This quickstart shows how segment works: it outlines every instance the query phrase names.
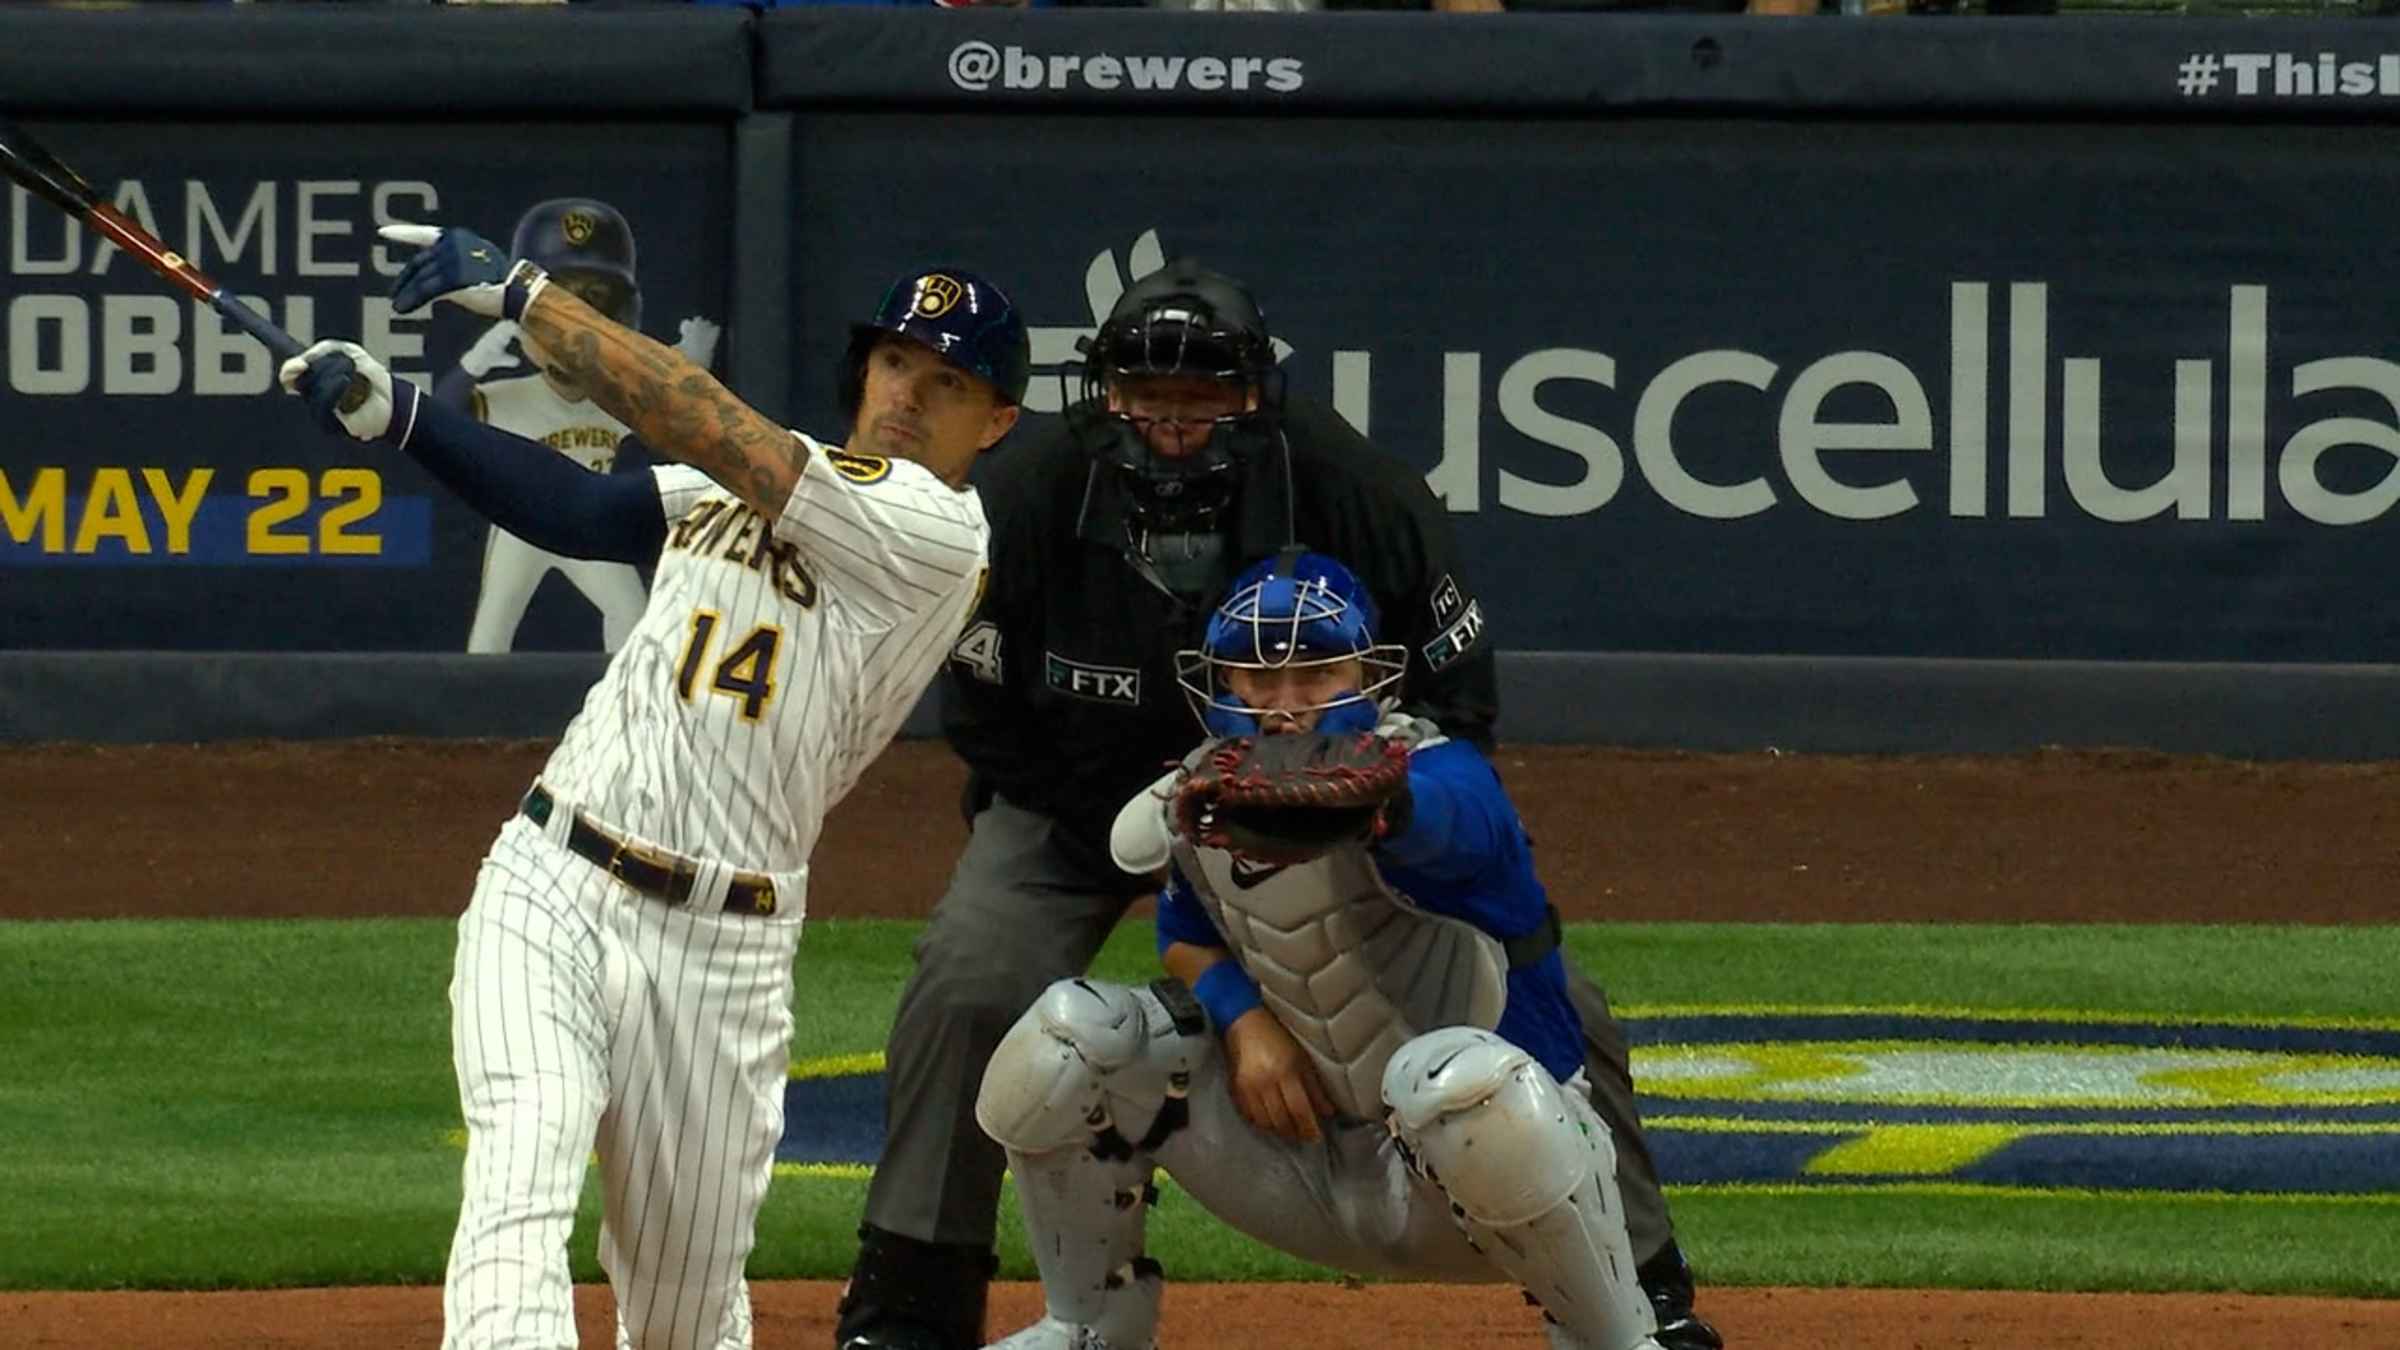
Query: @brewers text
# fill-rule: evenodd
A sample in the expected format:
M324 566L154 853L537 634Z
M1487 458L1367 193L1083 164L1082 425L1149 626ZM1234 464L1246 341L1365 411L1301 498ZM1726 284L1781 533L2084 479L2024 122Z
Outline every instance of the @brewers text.
M1050 53L1032 52L1013 44L1001 48L977 39L953 47L947 61L947 76L956 87L967 92L1088 90L1101 92L1292 93L1305 84L1305 62L1295 57Z

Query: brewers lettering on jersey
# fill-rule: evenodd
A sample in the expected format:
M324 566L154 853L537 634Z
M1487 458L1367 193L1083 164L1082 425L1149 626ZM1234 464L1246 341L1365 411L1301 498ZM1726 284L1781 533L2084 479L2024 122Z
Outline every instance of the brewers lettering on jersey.
M554 553L657 565L648 603L484 861L460 926L453 982L453 1050L469 1147L444 1296L446 1350L570 1350L577 1345L566 1247L590 1149L603 1170L600 1259L616 1294L619 1345L637 1350L747 1350L752 1328L743 1271L778 1140L791 1033L790 982L813 848L827 814L897 730L956 637L981 585L989 529L966 472L1014 426L1028 366L1023 322L998 288L956 268L912 273L889 289L872 322L855 326L841 375L851 432L846 450L780 427L742 404L687 358L630 330L469 232L399 225L386 238L423 247L394 286L399 313L439 299L511 321L599 405L678 463L640 474L592 474L545 447L423 399L354 344L318 343L281 372L328 427L400 447L508 531ZM355 374L376 391L360 409L340 411L342 391Z
M778 886L777 918L793 921L824 810L846 793L912 709L972 604L985 530L978 498L952 489L921 466L898 460L872 485L859 485L831 464L887 461L843 454L800 436L814 458L781 518L772 522L695 469L675 464L653 469L669 527L648 606L542 771L542 785L638 841L673 841L677 853L742 862L790 880Z

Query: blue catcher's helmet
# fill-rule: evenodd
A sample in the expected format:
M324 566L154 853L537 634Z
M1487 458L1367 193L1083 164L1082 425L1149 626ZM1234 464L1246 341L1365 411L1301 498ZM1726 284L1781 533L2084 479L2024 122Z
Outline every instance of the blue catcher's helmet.
M511 257L532 261L608 317L624 326L639 329L641 300L636 271L637 253L633 233L623 214L609 204L591 198L573 197L547 200L530 207L515 227L510 244Z
M1207 731L1218 736L1259 735L1262 713L1234 691L1224 672L1230 669L1275 670L1358 661L1357 684L1322 701L1286 712L1318 712L1314 729L1321 732L1371 731L1380 721L1407 667L1404 647L1375 641L1376 607L1364 585L1339 561L1293 546L1242 571L1205 627L1202 647L1177 653L1178 682Z
M871 321L851 326L851 339L840 372L839 396L844 417L855 419L863 398L867 354L885 334L901 335L928 347L956 367L992 383L1004 403L1020 405L1030 376L1030 346L1026 327L1016 306L997 286L974 273L956 268L936 267L906 275L889 286Z

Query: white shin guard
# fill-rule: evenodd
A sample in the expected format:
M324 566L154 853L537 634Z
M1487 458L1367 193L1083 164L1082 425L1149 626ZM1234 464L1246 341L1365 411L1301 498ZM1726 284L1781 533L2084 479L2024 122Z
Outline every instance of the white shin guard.
M1155 1332L1163 1283L1155 1265L1141 1263L1143 1267L1129 1283L1111 1291L1110 1308L1095 1322L1070 1322L1051 1312L1037 1322L992 1344L987 1350L1156 1350Z
M1638 1283L1615 1178L1615 1154L1609 1132L1584 1099L1566 1089L1524 1050L1486 1030L1453 1026L1419 1036L1400 1048L1387 1065L1382 1086L1393 1129L1414 1169L1449 1197L1454 1217L1477 1248L1535 1297L1551 1320L1551 1343L1560 1350L1631 1350L1649 1345L1656 1318Z
M1012 1350L1150 1350L1155 1338L1161 1283L1158 1267L1143 1255L1155 1147L1181 1123L1192 1069L1206 1046L1206 1026L1196 1007L1173 1010L1159 992L1076 978L1054 984L1004 1037L987 1068L977 1103L978 1122L1005 1148L1044 1287L1048 1316L998 1344Z
M1162 1283L1158 1266L1143 1255L1153 1164L1146 1155L1104 1162L1087 1147L1070 1145L1036 1155L1008 1150L1010 1169L1016 1175L1018 1198L1044 1288L1047 1318L1063 1332L1089 1333L1064 1343L1080 1350L1150 1350L1154 1342ZM1037 1338L1028 1347L1049 1344Z

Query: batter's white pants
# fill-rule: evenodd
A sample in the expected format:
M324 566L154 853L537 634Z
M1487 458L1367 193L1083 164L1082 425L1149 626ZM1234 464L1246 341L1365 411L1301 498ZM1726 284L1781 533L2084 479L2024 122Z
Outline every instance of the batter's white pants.
M626 563L568 558L545 551L495 526L489 533L477 601L467 647L469 654L494 654L512 651L515 634L543 577L552 570L558 571L600 611L605 651L613 653L621 646L647 606L647 592L637 569Z
M596 1145L602 1169L604 1214L598 1256L616 1294L620 1346L640 1350L749 1350L750 1318L744 1269L781 1132L791 1030L790 981L799 923L687 911L632 893L519 816L504 826L483 864L459 930L452 986L454 1059L468 1134L462 1203L446 1276L444 1350L576 1350L567 1245L589 1157Z

